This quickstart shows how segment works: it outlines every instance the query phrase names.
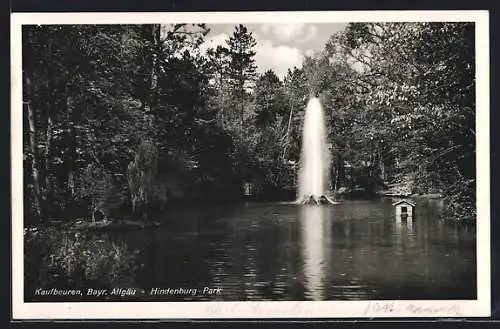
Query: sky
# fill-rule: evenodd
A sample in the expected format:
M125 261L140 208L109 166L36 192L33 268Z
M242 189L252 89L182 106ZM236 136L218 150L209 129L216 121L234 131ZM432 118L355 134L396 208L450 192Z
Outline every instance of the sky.
M285 24L244 24L253 35L256 40L257 44L255 48L256 53L255 58L259 73L262 73L271 68L282 80L289 68L300 67L305 56L309 56L317 52L322 51L330 36L336 32L343 30L347 24L340 23L326 24L289 23ZM235 24L209 24L210 31L202 48L214 48L218 45L226 45L225 41L234 32Z

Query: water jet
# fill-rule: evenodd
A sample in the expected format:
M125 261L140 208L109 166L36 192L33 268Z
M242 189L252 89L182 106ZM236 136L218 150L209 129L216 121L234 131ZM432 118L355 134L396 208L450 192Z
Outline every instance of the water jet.
M308 103L305 112L302 134L302 145L298 183L298 194L297 203L310 205L327 204L332 204L335 202L326 195L327 188L326 188L329 176L329 168L330 156L326 141L326 131L323 110L318 96L311 98Z

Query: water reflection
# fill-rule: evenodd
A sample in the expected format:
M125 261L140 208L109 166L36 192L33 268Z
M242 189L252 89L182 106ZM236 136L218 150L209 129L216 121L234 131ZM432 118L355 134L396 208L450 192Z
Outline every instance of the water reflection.
M326 279L326 267L329 262L328 260L327 247L331 238L331 226L329 206L307 206L300 208L300 223L303 259L304 283L305 284L306 296L314 300L324 300L324 282Z
M415 235L413 231L414 226L414 222L412 220L404 221L398 221L396 220L394 225L395 229L396 243L396 251L395 256L401 257L403 262L411 261L410 257L414 257L412 253L413 253L415 244Z
M444 224L438 218L439 204L417 202L415 221L396 222L392 205L390 201L346 201L339 205L300 207L289 204L254 204L241 206L213 208L189 207L165 214L164 226L157 230L128 230L111 233L102 239L111 239L138 250L137 263L141 269L129 278L135 282L131 286L144 289L206 286L223 289L223 294L218 296L155 296L155 301L208 300L231 301L268 300L342 300L387 299L473 299L476 295L475 232Z
M405 236L413 236L413 232L414 222L412 221L396 221L395 224L395 229L398 240L402 240L401 239L404 234L405 238L407 237Z

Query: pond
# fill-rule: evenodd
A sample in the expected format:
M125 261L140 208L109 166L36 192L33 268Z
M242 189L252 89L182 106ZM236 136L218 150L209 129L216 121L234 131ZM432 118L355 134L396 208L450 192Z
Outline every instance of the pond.
M442 205L440 200L422 200L417 202L415 221L400 222L396 220L391 198L377 201L344 201L338 205L302 207L286 203L248 204L233 206L180 208L168 211L160 219L168 225L155 230L121 232L111 237L139 250L138 259L142 267L135 279L136 287L145 290L144 299L160 301L205 300L241 301L254 300L345 300L388 299L476 299L476 255L475 230L441 222L438 218ZM150 295L151 289L197 289L201 291L204 287L221 288L218 294L211 295L186 293Z
M134 283L129 287L116 287L121 289L134 288L137 292L134 296L99 298L93 300L166 301L191 301L214 300L222 301L311 300L422 299L476 299L476 229L442 222L437 218L442 208L442 200L416 200L415 221L402 222L396 219L391 198L373 201L343 201L339 204L319 206L299 206L289 203L250 203L227 206L205 206L177 207L164 212L157 220L164 224L159 228L103 233L102 238L125 244L128 248L137 250L138 271L128 281Z

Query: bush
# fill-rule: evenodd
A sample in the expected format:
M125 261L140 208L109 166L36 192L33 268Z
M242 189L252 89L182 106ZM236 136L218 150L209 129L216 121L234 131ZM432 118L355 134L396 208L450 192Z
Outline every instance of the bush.
M466 179L459 180L448 189L445 192L445 211L443 215L446 219L451 219L457 221L476 221L476 183L475 179L466 180Z
M129 250L124 243L118 244L114 242L84 233L59 231L53 228L46 229L25 229L25 281L27 285L31 285L35 288L45 287L49 288L58 287L70 287L75 289L91 287L100 288L111 288L117 286L132 286L136 269L135 260L137 252Z

